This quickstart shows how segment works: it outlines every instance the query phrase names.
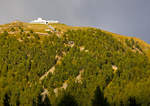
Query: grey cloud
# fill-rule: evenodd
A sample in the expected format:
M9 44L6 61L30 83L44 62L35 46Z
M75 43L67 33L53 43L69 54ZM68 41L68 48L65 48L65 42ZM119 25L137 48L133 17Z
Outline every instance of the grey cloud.
M124 35L135 36L140 38L150 43L149 31L150 21L149 22L150 16L150 11L149 13L150 7L150 1L148 0L0 0L0 24L2 24L10 22L14 20L29 21L38 17L41 17L45 19L55 19L60 21L69 25L90 26L92 26L100 28L117 33L123 34Z

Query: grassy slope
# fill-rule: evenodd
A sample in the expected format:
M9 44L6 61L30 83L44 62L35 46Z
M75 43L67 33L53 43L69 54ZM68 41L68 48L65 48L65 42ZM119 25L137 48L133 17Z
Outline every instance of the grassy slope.
M23 27L24 32L25 31L28 31L33 30L34 32L47 33L45 30L45 29L49 29L50 28L46 25L42 24L36 24L26 23L18 21L16 21L8 24L0 25L0 32L3 33L1 32L6 31L10 32L12 27L14 27L14 28L19 26ZM100 30L103 32L107 34L109 34L113 36L123 43L125 43L125 40L128 39L133 39L134 41L139 43L142 48L142 50L146 53L149 58L150 58L150 45L142 40L140 39L139 38L126 36L114 33L103 30ZM57 24L49 24L52 26L56 29L62 32L63 33L67 31L68 30L76 30L80 29L85 30L89 28L92 28L90 27L84 27L70 26L63 24L59 23ZM19 31L19 29L18 28L14 29L17 30L13 33L18 33Z
M9 32L10 31L12 27L16 27L19 26L23 27L24 32L25 31L28 31L33 30L35 32L48 33L44 30L46 29L49 29L47 25L41 24L36 24L26 23L18 21L14 21L16 22L8 23L10 24L0 25L0 32L7 31ZM113 36L123 43L125 43L125 40L128 39L133 39L134 41L139 43L142 48L142 50L146 53L149 58L150 58L150 45L142 40L135 37L131 37L118 34L110 32L104 30L100 30L103 32L107 34L109 34ZM90 27L80 27L70 26L63 24L59 23L57 24L49 24L52 26L56 29L62 32L63 33L67 31L68 30L76 30L80 29L85 30L89 28L92 28ZM16 29L16 33L15 31L16 34L19 29Z

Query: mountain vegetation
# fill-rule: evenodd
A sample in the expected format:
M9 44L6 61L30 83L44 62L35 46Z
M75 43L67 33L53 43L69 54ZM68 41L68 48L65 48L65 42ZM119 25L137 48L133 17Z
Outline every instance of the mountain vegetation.
M14 22L0 26L0 106L150 106L150 45L139 39L131 37L127 37L112 33L99 29L88 27L74 27L63 24L51 24L56 30L54 31L49 29L48 25L40 24L34 24L19 22Z

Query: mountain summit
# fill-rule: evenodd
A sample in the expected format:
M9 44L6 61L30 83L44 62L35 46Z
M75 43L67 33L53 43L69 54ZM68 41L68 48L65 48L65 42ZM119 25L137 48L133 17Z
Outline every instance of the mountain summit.
M74 27L59 23L52 23L50 22L46 24L34 23L26 23L18 21L3 25L0 25L0 106L54 106L102 106L135 106L139 105L148 106L150 102L150 45L139 39L132 37L124 36L99 29L90 27ZM39 18L37 22L46 22Z

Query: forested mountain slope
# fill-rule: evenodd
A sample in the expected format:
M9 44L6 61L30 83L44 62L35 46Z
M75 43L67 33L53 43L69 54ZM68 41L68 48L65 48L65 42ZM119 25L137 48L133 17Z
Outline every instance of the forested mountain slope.
M150 45L145 43L145 42L136 38L122 36L99 29L87 27L74 27L63 24L50 24L55 30L50 29L49 25L39 24L34 24L19 22L14 22L0 26L0 106L50 106L48 105L57 106L97 106L100 104L114 106L124 105L126 106L141 105L146 106L150 105Z

